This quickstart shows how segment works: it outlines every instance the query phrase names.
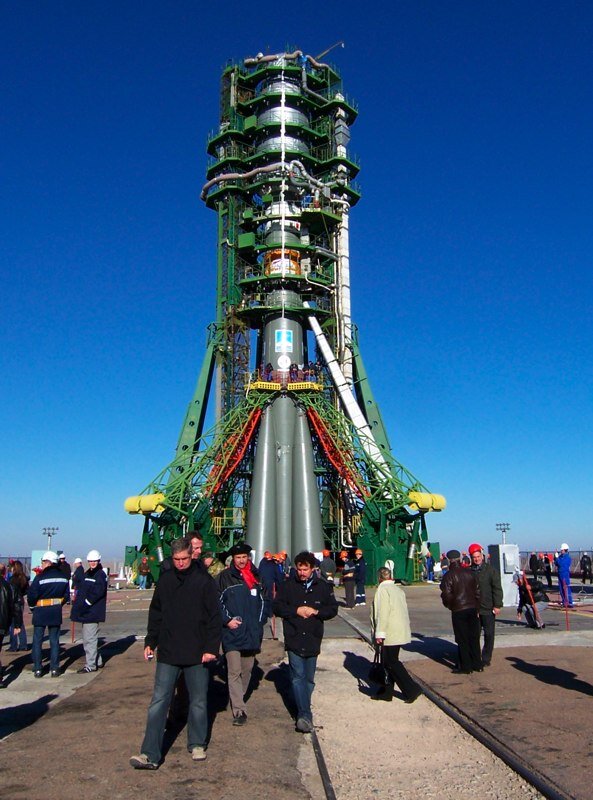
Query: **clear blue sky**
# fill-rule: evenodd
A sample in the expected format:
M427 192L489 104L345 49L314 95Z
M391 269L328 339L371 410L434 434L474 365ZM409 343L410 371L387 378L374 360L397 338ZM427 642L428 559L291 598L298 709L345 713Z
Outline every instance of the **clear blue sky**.
M431 538L447 546L494 542L496 522L511 522L511 539L523 548L556 546L566 539L573 549L591 547L592 455L593 53L593 5L589 2L420 1L347 5L333 2L272 3L130 2L4 2L0 10L0 41L2 332L1 405L2 409L0 554L23 553L44 545L41 527L60 526L55 542L71 558L97 546L109 557L121 556L124 545L140 542L141 520L124 515L123 498L139 491L170 461L201 362L215 301L215 217L198 199L205 172L207 134L217 126L220 72L226 61L294 45L315 56L341 38L347 45L331 54L361 112L352 132L351 150L361 158L363 198L351 218L353 313L360 330L364 358L386 421L396 457L433 490L447 495L447 511L429 518Z

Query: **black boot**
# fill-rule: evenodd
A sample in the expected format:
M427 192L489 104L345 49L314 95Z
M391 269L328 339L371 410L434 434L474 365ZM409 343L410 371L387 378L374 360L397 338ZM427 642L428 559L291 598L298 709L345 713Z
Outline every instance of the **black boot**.
M381 700L391 702L393 698L393 684L388 683L383 687L374 695L370 698L373 700Z

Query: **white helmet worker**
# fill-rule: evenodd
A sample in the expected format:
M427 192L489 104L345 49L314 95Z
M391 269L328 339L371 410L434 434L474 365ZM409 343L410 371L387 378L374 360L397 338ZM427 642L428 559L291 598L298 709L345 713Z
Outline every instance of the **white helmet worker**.
M562 543L560 548L563 552L564 550L569 551L569 545L566 543Z
M91 550L87 555L87 561L100 561L101 559L101 555L98 550Z
M80 557L76 557L73 563L76 564L78 563L81 564L83 563L81 558Z
M57 563L58 561L58 555L53 551L49 551L48 549L43 555L41 560L44 561L48 561L52 563Z

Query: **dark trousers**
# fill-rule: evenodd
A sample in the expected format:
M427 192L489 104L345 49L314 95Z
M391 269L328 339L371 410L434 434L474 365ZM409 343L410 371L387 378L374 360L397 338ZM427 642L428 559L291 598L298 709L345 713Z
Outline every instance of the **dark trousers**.
M344 579L345 597L346 606L349 608L353 608L355 605L355 582L353 578L351 579Z
M480 621L477 613L475 609L471 608L458 611L452 612L452 624L456 642L458 646L459 656L459 668L463 671L479 670L482 666L482 662L480 654Z
M544 571L546 578L548 588L552 588L552 575L551 568L552 567L549 566L545 567Z
M396 683L406 700L415 698L419 695L421 691L418 685L410 675L404 665L399 659L400 645L388 646L383 645L383 663L391 684Z
M484 644L482 650L482 658L483 662L490 663L492 658L495 635L495 620L496 618L492 611L488 611L479 615L480 624L484 634Z

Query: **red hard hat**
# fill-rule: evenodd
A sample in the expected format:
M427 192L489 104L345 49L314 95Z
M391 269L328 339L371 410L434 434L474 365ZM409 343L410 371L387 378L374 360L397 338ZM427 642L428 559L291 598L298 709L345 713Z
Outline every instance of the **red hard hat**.
M482 546L478 543L471 543L468 549L470 555L471 555L476 552L480 552L484 550L483 549Z

